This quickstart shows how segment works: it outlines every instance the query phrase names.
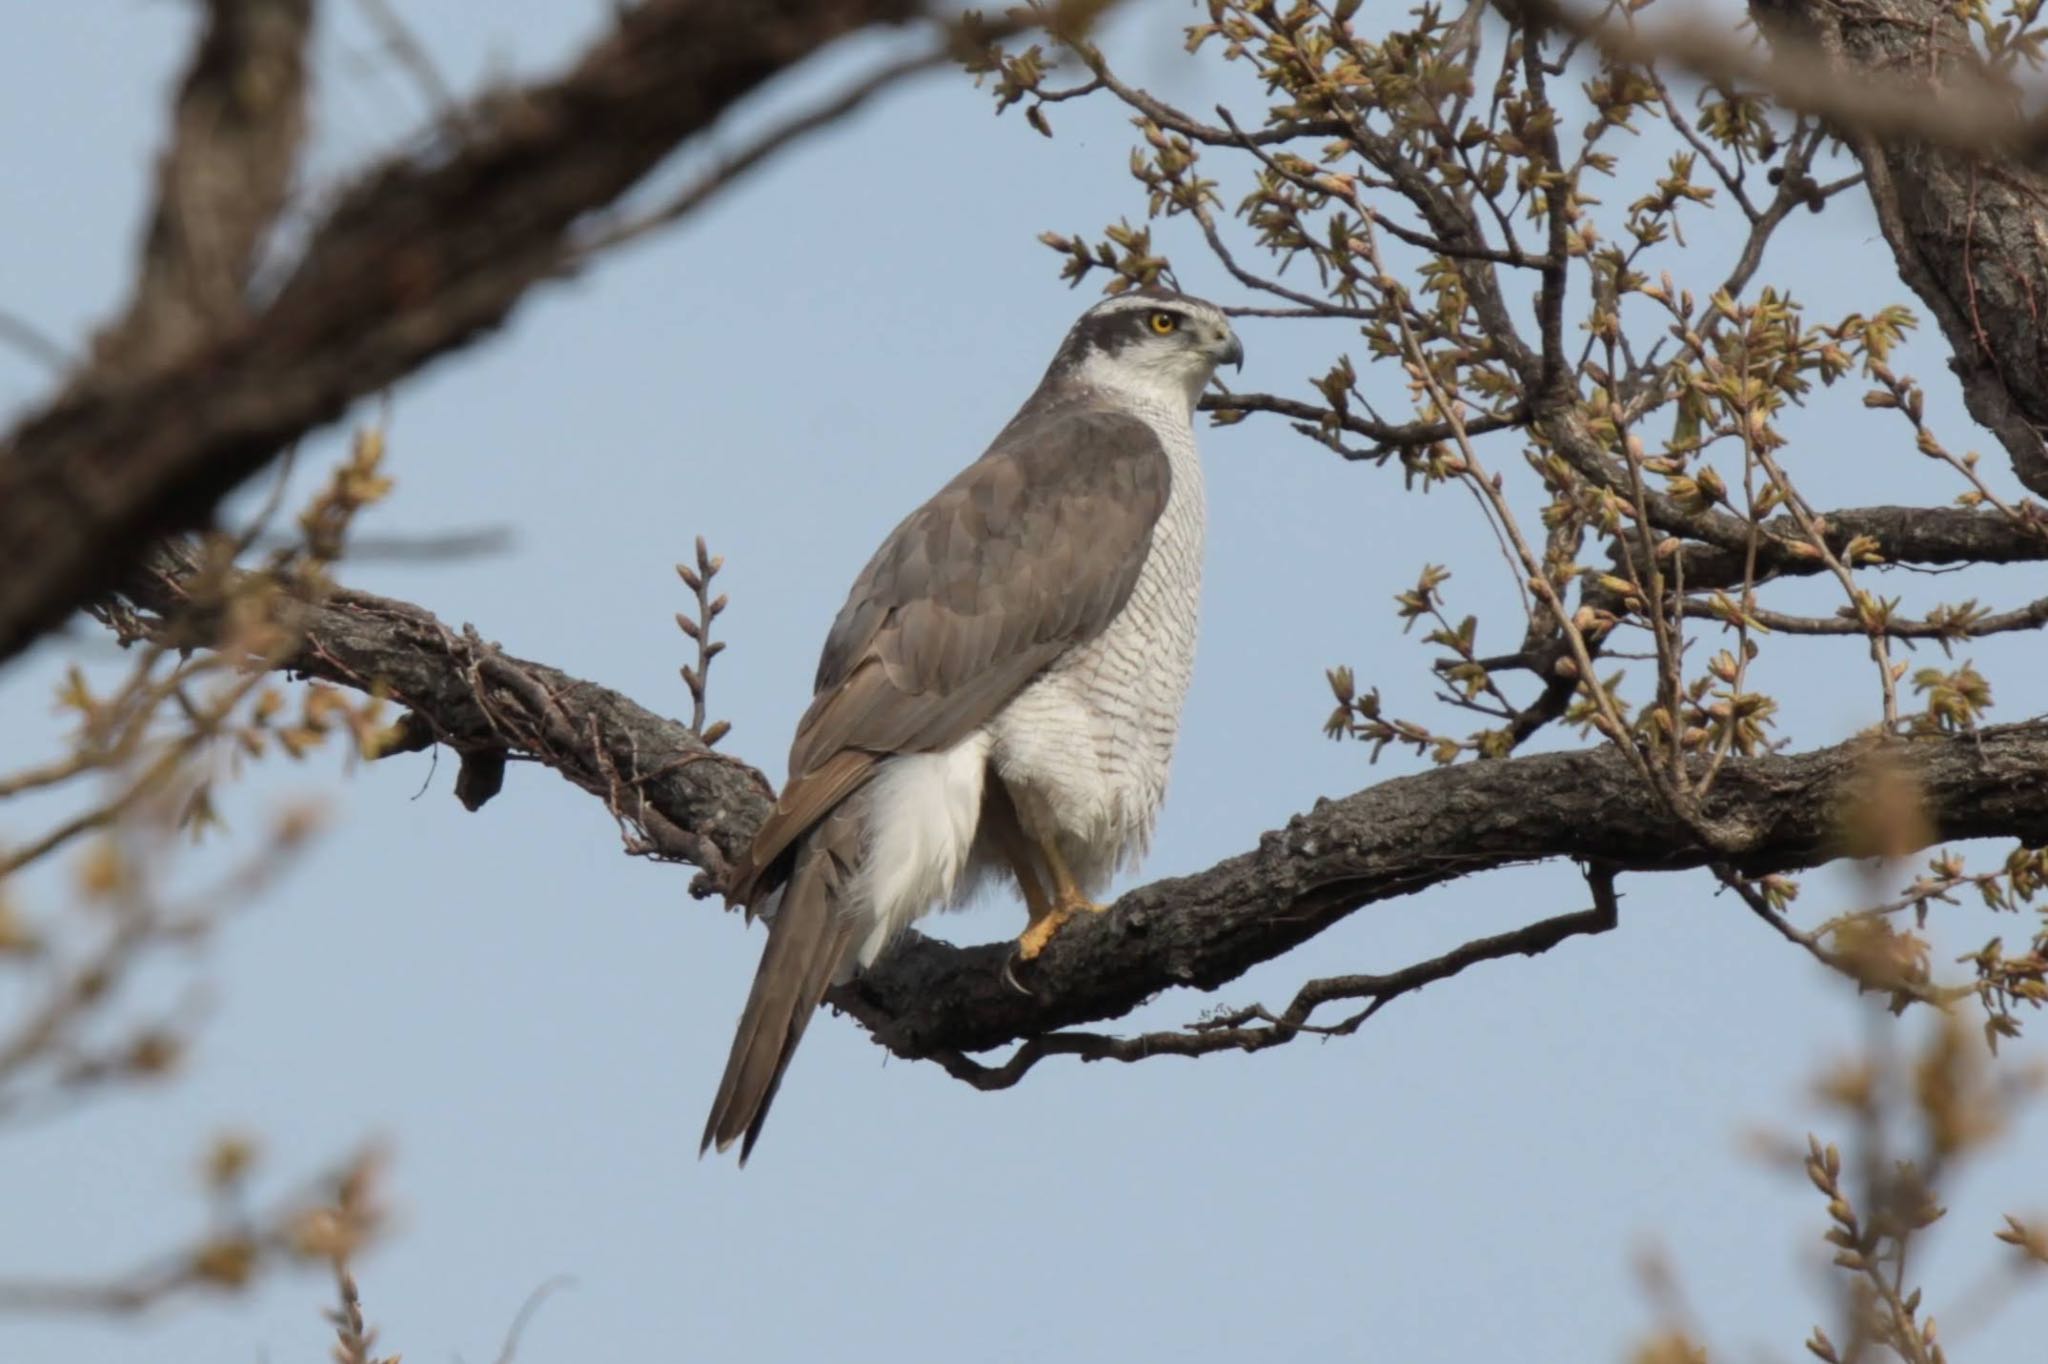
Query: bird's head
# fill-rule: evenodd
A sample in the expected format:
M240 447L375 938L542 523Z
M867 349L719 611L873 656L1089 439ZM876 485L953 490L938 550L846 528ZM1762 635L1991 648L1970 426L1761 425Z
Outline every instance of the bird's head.
M1170 395L1192 406L1220 364L1242 365L1243 347L1220 309L1204 300L1160 289L1139 289L1118 295L1093 306L1076 321L1062 345L1048 378L1126 392Z

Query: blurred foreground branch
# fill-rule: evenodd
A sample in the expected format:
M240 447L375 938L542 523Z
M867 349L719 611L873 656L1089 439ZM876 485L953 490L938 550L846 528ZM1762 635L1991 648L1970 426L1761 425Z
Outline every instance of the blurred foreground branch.
M239 1138L223 1138L209 1154L204 1173L213 1210L208 1228L188 1244L166 1252L133 1269L104 1279L0 1279L0 1311L76 1314L127 1315L145 1311L174 1296L197 1290L229 1291L244 1288L261 1273L280 1264L345 1260L381 1230L387 1218L376 1190L383 1155L370 1147L260 1208L245 1208L242 1187L253 1161L253 1148Z
M220 497L299 436L339 418L350 405L497 328L533 287L560 274L577 259L576 225L620 198L677 148L770 78L840 37L869 25L907 23L924 13L913 0L644 0L558 76L485 96L445 123L446 144L369 168L309 230L307 243L267 299L252 299L247 288L296 158L307 0L213 0L210 24L188 74L134 299L82 373L0 440L0 663L133 566L156 533L202 523Z

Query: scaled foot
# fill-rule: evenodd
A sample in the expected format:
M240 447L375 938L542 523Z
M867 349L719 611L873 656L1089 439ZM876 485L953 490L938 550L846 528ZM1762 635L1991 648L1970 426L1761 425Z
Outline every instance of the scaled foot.
M1017 940L1019 959L1031 961L1041 954L1057 932L1078 913L1102 913L1106 907L1077 894L1071 897L1063 897L1042 915L1035 917L1027 929Z

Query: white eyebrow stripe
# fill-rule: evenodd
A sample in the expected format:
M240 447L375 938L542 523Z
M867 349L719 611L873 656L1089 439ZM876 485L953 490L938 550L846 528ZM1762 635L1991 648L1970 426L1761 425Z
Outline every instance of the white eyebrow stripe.
M1160 310L1193 313L1182 301L1151 298L1140 295L1123 295L1097 305L1089 311L1092 316L1103 316L1119 314L1124 312Z
M1186 298L1161 299L1126 293L1091 307L1088 315L1096 317L1109 316L1138 311L1164 311L1176 313L1186 317L1218 321L1224 320L1221 313L1211 307Z

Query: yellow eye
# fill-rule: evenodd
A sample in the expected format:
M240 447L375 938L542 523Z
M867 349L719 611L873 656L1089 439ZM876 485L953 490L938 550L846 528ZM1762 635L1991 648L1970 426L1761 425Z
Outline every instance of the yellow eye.
M1165 336L1174 333L1180 325L1180 318L1175 314L1164 311L1156 311L1150 314L1148 322L1151 329L1156 335Z

